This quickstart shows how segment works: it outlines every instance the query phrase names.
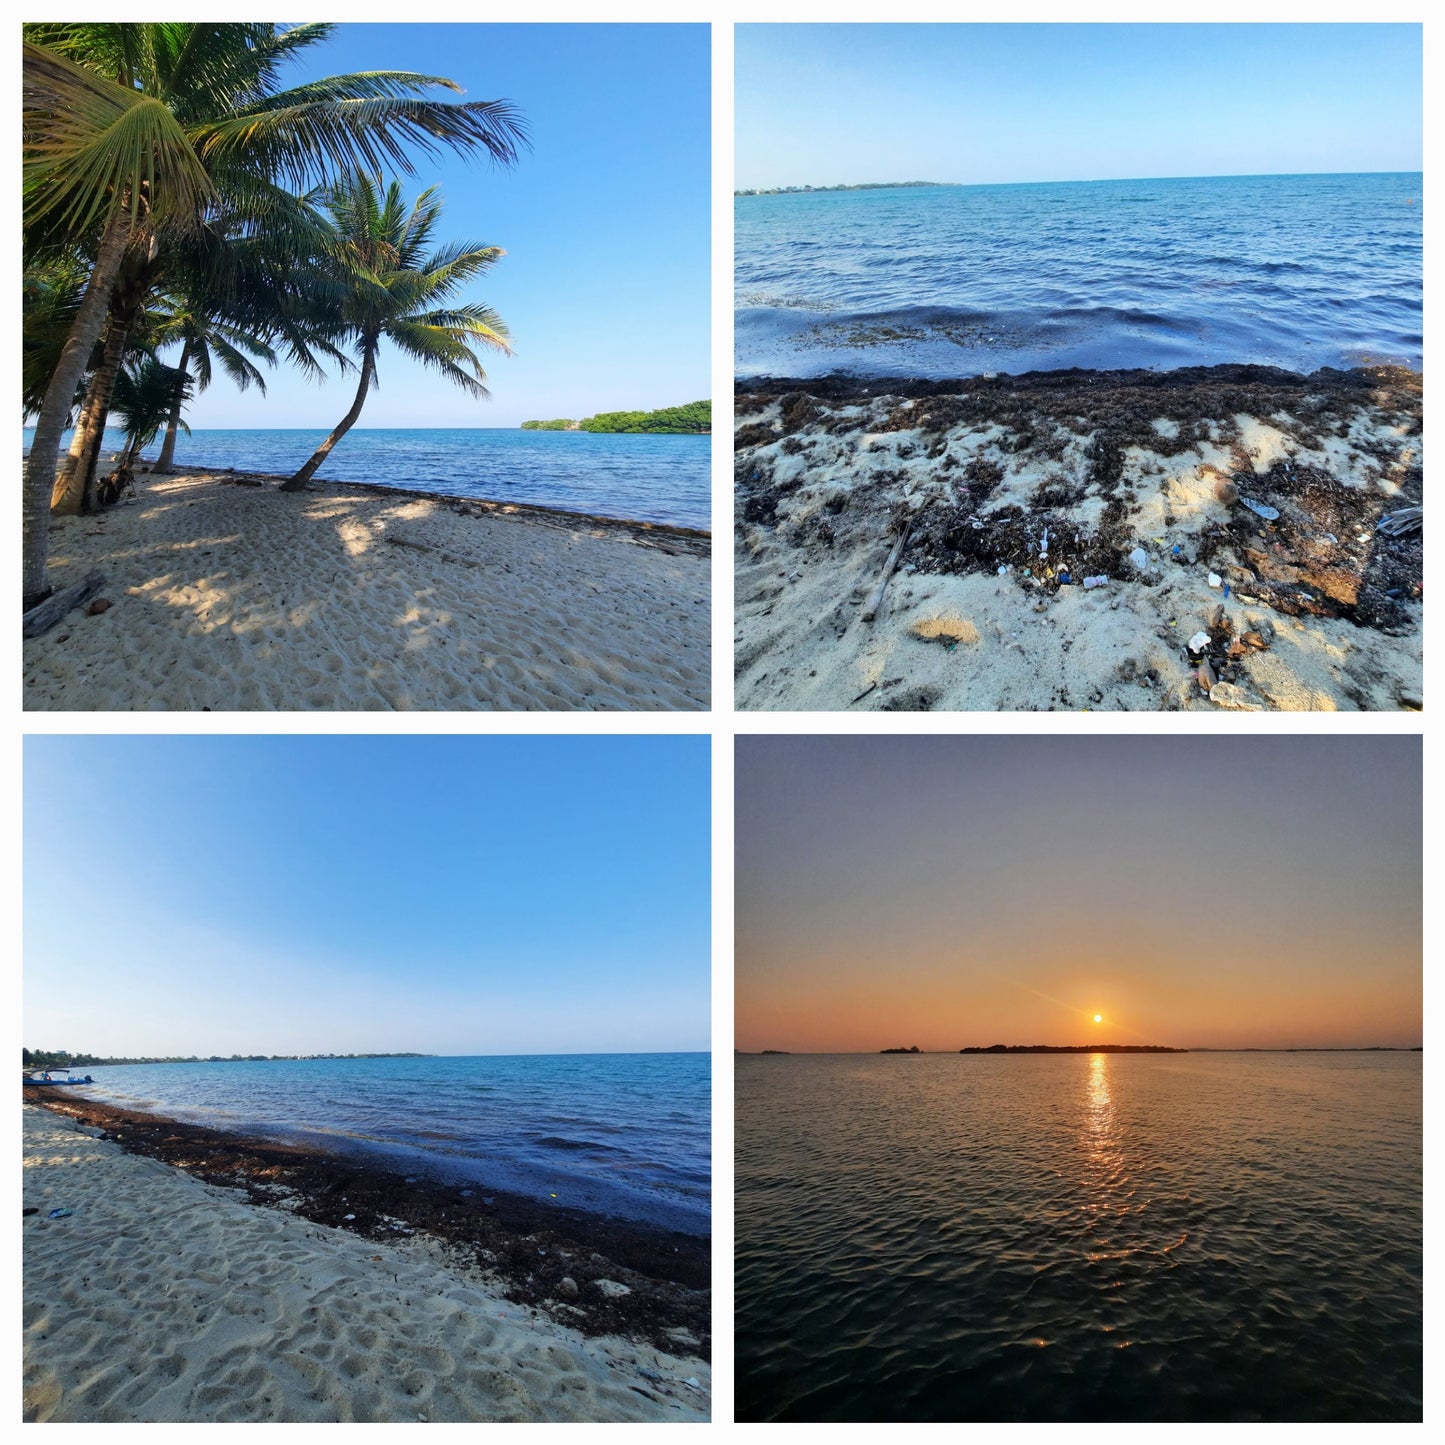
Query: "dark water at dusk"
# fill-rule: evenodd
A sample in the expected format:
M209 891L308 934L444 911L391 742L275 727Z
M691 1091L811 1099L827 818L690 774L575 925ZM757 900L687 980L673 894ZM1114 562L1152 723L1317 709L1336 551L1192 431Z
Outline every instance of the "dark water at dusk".
M802 1057L737 1057L737 1413L740 1420L1420 1420L1422 1407L1422 1161L1420 1053Z

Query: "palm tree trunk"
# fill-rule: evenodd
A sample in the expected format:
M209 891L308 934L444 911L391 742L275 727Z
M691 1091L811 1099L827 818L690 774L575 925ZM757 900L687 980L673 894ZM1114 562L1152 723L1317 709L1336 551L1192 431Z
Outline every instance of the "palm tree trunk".
M347 414L302 468L282 485L280 490L291 492L303 490L334 447L359 418L373 373L377 343L369 342L364 350L360 381L355 398Z
M156 473L168 473L172 470L179 423L182 409L182 400L178 397L171 411L161 452L157 461L152 470ZM178 364L178 369L184 373L190 357L191 347L190 339L186 338Z
M106 225L89 282L41 405L23 484L23 604L26 609L49 593L47 577L50 499L53 490L60 443L76 389L106 317L110 296L129 239L131 220L123 198Z
M130 327L127 320L112 306L107 327L103 356L92 377L76 428L69 454L55 483L51 499L51 512L57 515L74 515L87 510L97 463L102 446L115 381L123 356Z

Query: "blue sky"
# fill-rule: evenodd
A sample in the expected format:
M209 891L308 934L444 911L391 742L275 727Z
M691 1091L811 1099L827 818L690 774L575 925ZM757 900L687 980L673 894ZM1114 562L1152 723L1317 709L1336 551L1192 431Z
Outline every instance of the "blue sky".
M26 1046L121 1055L400 1051L515 1054L709 1049L709 740L705 737L202 737L34 736L26 740L24 1025Z
M920 179L961 184L1218 175L1419 170L1422 163L1422 57L1419 25L1307 24L741 25L736 32L736 185L747 187Z
M352 70L402 69L449 77L464 86L467 99L511 99L531 127L532 149L509 171L483 160L422 162L408 195L436 182L446 203L441 236L502 246L508 253L468 297L493 305L511 328L516 356L486 359L492 400L477 402L382 346L379 389L367 399L361 427L515 426L523 420L678 404L710 395L710 36L706 25L460 24L346 24L285 75L287 84ZM192 427L331 427L347 412L355 381L333 377L321 387L278 369L263 400L220 379L187 412Z

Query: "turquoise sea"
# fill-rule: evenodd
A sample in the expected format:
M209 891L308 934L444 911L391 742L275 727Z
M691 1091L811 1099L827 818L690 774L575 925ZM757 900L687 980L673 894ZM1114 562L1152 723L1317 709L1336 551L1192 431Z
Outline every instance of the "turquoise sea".
M340 442L318 474L318 482L347 481L577 511L616 518L710 529L710 437L695 435L644 435L522 431L518 429L354 429ZM197 429L177 440L176 465L288 475L299 468L327 436L329 429ZM106 433L106 453L120 448L124 438L112 429ZM25 428L22 445L28 447L34 432Z
M1419 367L1422 355L1422 176L1418 173L1256 176L910 188L740 196L735 201L737 370L740 375L814 376L832 371L943 377L1075 367L1173 367L1222 363L1272 364L1299 371L1384 361Z

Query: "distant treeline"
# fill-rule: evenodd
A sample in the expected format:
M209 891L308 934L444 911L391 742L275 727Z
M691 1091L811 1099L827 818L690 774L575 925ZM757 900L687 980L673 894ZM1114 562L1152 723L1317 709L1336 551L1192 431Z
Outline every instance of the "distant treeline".
M580 420L562 418L549 420L530 420L521 423L521 429L552 431L583 431L597 433L657 433L666 434L709 433L711 428L710 399L648 412L630 411L604 413Z
M745 196L811 193L881 189L932 187L949 184L929 181L908 181L904 182L887 182L844 184L825 186L794 186L744 189L735 191L734 196Z
M998 1044L987 1047L969 1047L958 1050L962 1054L991 1054L1014 1053L1040 1054L1083 1053L1168 1053L1187 1052L1187 1050L1163 1046L1103 1044L1097 1045L1057 1046L1034 1045L1030 1046L1009 1046Z
M301 1060L312 1059L416 1058L435 1057L427 1054L412 1052L390 1053L352 1053L344 1054L322 1053L306 1055L262 1055L134 1057L105 1057L82 1052L35 1050L23 1048L23 1068L69 1068L98 1065L113 1066L135 1064Z

